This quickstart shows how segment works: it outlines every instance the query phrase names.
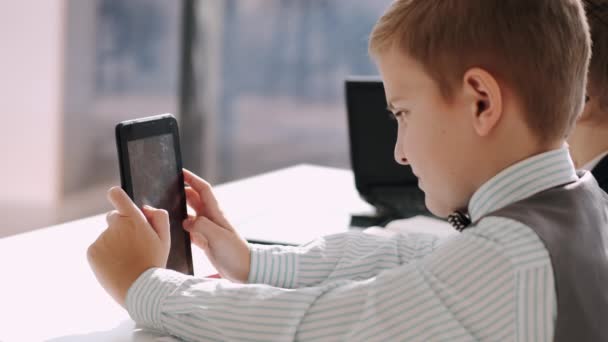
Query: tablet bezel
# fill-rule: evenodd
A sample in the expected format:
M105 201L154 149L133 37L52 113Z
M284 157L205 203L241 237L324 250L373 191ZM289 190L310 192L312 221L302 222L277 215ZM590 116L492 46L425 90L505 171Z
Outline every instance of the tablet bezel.
M174 151L176 159L176 164L177 170L183 170L182 163L178 125L174 116L170 114L162 114L133 120L123 121L116 125L115 131L120 173L121 185L122 189L133 199L133 188L131 178L130 165L128 149L128 142L131 141L167 134L171 134L173 138ZM189 275L194 275L190 235L185 232L187 258ZM183 200L181 204L183 219L187 218L187 206L185 192L182 196ZM181 186L182 191L184 191L184 179L183 172L178 172L179 179L178 181Z

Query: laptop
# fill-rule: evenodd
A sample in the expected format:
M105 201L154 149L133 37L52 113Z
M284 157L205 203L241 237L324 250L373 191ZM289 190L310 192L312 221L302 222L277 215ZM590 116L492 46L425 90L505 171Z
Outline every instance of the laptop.
M383 225L393 220L421 215L431 215L425 207L424 194L418 187L418 181L410 166L404 166L397 163L394 158L394 150L397 134L397 123L390 118L391 113L387 109L386 99L383 85L380 79L364 77L351 77L345 81L345 94L349 133L351 164L355 179L356 188L360 196L376 209L376 214L369 216L352 216L351 225L362 227L374 225Z

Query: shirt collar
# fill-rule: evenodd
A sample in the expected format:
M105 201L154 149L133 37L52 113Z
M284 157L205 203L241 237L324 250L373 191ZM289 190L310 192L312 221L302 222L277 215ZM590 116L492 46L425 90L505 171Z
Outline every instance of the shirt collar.
M505 169L482 185L474 194L470 200L468 208L472 223L491 212L550 188L577 180L576 171L567 148L563 147L533 156L515 164Z

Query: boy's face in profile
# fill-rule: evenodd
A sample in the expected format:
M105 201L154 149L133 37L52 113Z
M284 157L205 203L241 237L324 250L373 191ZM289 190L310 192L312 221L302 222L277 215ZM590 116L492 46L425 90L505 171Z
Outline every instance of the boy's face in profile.
M435 215L445 217L455 210L466 209L471 193L472 185L466 180L474 167L468 157L475 152L474 132L467 115L475 111L475 101L468 99L464 93L456 90L449 104L443 97L437 84L424 70L419 64L397 49L392 49L375 57L383 80L389 108L396 117L398 124L398 135L394 153L397 162L404 165L410 164L419 181L419 186L425 193L426 206Z

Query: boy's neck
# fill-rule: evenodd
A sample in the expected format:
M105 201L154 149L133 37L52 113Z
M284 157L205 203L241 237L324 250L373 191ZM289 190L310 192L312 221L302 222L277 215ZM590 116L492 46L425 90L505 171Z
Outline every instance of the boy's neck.
M604 152L608 151L608 127L604 127L600 125L587 125L579 124L568 139L570 152L576 168L580 168Z
M520 135L518 139L514 139L508 144L503 144L499 147L489 150L479 154L480 160L475 164L481 166L476 169L477 180L475 182L475 190L470 194L472 195L483 185L491 179L495 177L501 172L510 167L529 158L543 153L561 148L565 146L565 140L555 141L541 144L535 139L528 135Z

